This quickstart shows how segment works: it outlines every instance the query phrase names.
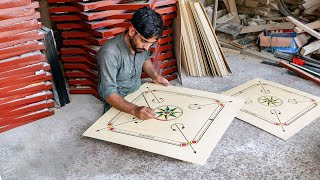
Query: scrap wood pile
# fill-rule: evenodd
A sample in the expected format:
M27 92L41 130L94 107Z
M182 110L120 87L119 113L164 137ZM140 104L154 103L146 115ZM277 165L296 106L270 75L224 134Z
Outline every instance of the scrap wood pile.
M70 93L75 94L91 94L99 98L97 90L98 77L97 70L97 53L101 46L107 41L117 35L126 31L130 25L130 21L135 10L144 7L148 7L152 8L157 12L161 14L164 21L165 28L163 33L163 37L158 40L151 48L151 60L158 73L170 80L177 79L177 62L173 54L173 30L172 26L173 20L176 16L176 5L177 0L144 0L140 1L126 0L116 0L112 1L108 0L48 0L52 23L55 25L55 30L61 33L62 38L61 59L70 88ZM142 78L148 79L147 74L143 73Z
M59 70L60 66L51 58L53 43L49 42L50 38L50 32L45 30L41 30L42 25L38 20L41 14L35 10L39 7L39 2L28 0L1 0L0 5L0 133L11 129L40 119L54 114L53 108L55 105L54 100L58 103L57 105L63 106L69 102L68 95L65 87L64 80L60 71L60 79L55 79L59 81L54 81L53 78L59 77Z
M237 50L248 53L259 54L252 51L260 51L261 57L268 57L268 54L273 54L272 61L294 72L299 75L319 84L320 72L320 13L320 0L260 0L256 1L248 0L226 0L220 1L216 0L216 4L210 4L206 8L208 14L215 29L222 46L228 47Z
M187 73L192 76L219 76L223 77L231 74L231 71L222 51L221 48L209 19L202 4L198 2L196 2L185 0L181 0L179 3L179 7L181 19L181 45L180 49L181 57L181 62Z

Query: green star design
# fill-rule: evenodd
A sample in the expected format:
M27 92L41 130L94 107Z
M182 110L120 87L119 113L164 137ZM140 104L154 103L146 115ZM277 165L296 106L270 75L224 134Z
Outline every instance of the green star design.
M169 117L176 117L176 113L179 113L177 112L173 112L178 108L174 108L170 109L169 106L168 107L167 105L165 109L160 108L160 111L155 113L159 114L157 118L159 118L163 116L167 121Z

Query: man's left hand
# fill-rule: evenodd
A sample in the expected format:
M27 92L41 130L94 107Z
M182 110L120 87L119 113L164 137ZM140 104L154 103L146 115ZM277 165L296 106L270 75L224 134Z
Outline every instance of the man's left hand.
M169 85L169 81L165 78L162 76L159 75L154 79L154 83L159 84L163 84L161 85L168 86Z

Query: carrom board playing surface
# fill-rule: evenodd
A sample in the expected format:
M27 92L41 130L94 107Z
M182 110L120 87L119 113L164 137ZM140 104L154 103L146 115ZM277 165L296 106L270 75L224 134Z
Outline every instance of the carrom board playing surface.
M320 101L319 97L279 84L262 79L254 79L239 86L225 92L223 94L245 99L245 104L237 116L240 119L264 130L282 139L286 140L288 139L314 120L320 117L320 109L319 105Z
M203 165L220 139L239 111L243 103L242 99L235 98L208 92L172 86L166 87L150 83L145 83L135 92L125 97L126 100L140 106L149 106L155 111L156 115L154 119L146 120L141 120L134 116L120 111L114 108L112 108L108 111L89 128L83 135L89 137L119 144L159 154L186 161Z

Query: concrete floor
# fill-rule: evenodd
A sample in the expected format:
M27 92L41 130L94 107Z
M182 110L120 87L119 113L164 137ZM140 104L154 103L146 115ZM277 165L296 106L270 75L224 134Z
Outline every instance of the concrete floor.
M70 104L60 110L53 116L0 134L0 174L3 180L12 179L149 179L288 179L320 179L320 117L287 141L282 140L268 133L242 121L235 119L213 151L206 164L202 166L184 162L159 155L81 136L82 133L102 115L102 103L92 96L86 95L72 95ZM286 69L260 64L259 59L241 55L228 57L234 75L226 78L197 78L183 77L183 86L191 88L220 93L252 79L259 77L289 86L315 95L320 97L320 88L312 82L287 74ZM172 85L179 85L176 81Z

